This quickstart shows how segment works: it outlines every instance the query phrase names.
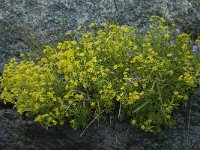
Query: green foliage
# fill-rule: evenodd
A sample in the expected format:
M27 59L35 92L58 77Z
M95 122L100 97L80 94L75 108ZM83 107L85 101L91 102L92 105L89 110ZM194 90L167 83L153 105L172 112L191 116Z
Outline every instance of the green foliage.
M150 21L152 24L149 29L147 35L142 35L138 34L136 29L128 26L123 26L103 24L101 28L97 28L93 22L90 26L90 31L84 30L84 27L79 26L76 33L72 34L70 31L66 33L70 40L63 41L58 43L56 48L46 46L40 59L35 62L30 59L24 59L18 64L13 57L6 66L1 79L1 87L3 90L1 97L6 102L11 102L20 114L24 114L47 127L59 124L62 126L67 119L74 128L85 127L95 118L99 118L101 114L109 113L117 109L119 118L121 115L132 118L131 124L135 125L146 131L155 132L159 132L162 126L170 126L174 124L172 117L172 113L181 104L185 102L198 84L198 80L200 63L196 56L192 51L193 44L188 34L183 33L181 34L175 33L175 25L166 26L164 19L157 16L153 16Z

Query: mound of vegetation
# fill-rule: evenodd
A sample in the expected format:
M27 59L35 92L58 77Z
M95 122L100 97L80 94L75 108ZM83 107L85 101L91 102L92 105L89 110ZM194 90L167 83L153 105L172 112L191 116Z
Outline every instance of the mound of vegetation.
M5 103L9 102L14 104L14 106L20 114L24 114L47 128L58 124L62 125L68 120L73 128L86 127L103 115L118 110L118 117L124 116L130 118L130 123L146 131L157 132L161 130L162 126L170 126L174 124L172 117L173 111L188 100L188 96L194 93L196 87L198 87L200 66L198 55L198 44L200 44L200 40L192 41L189 35L181 32L174 24L166 25L165 20L157 16L153 16L150 20L151 24L146 35L140 35L134 27L127 26L109 25L105 23L100 26L98 26L93 23L89 26L89 30L81 26L78 27L76 32L70 31L66 33L67 37L65 41L57 43L57 47L54 48L47 45L38 59L32 59L31 54L27 56L21 53L22 60L20 62L13 58L5 67L1 80L1 84L2 92L1 97Z

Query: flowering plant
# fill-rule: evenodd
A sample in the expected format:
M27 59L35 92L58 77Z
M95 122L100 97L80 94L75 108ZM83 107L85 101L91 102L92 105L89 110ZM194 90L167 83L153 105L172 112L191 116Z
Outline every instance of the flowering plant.
M150 20L151 24L146 35L140 35L134 27L103 24L102 26L97 28L93 22L90 26L90 31L86 31L81 25L73 35L71 31L66 33L70 40L59 42L56 47L46 46L41 57L36 61L24 58L21 62L17 62L14 58L6 65L1 79L1 87L3 90L1 96L5 103L8 102L13 103L18 112L32 118L37 122L41 123L44 127L50 127L58 124L62 125L68 120L73 128L85 127L103 114L110 113L111 111L118 110L118 117L124 116L131 117L131 124L135 125L146 131L154 132L158 132L163 125L170 126L174 124L172 117L172 113L177 107L188 99L188 95L191 94L198 85L198 81L200 64L198 58L198 47L194 47L189 35L177 30L174 25L166 26L164 19L154 15ZM197 39L196 44L200 43Z

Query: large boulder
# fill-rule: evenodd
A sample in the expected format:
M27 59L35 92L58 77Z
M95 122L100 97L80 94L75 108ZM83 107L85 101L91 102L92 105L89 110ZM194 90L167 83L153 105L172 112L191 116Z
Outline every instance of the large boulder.
M182 106L180 110L174 113L174 118L176 121L176 125L170 128L164 128L160 134L155 135L150 133L146 133L130 125L129 120L123 119L124 120L119 120L112 114L106 117L106 116L99 121L94 123L83 133L83 130L74 130L67 124L63 126L59 126L51 128L47 130L32 121L24 119L13 109L0 109L0 144L1 150L14 150L18 149L27 150L70 150L103 150L101 149L110 150L117 150L115 149L124 150L200 150L200 124L199 126L200 118L200 89L198 89L198 95L190 99L188 106Z
M2 73L3 65L8 62L8 59L13 56L18 56L20 51L26 51L32 49L42 49L44 44L52 43L52 41L61 40L64 32L69 29L73 29L80 24L86 25L91 22L96 21L103 22L107 21L113 23L133 25L139 27L141 31L145 30L148 23L148 20L151 15L160 15L171 21L175 21L183 29L197 34L199 30L200 18L200 0L169 0L165 1L161 0L83 0L18 0L0 0L0 51L1 52L0 59L0 71Z
M149 17L153 15L160 15L164 17L168 20L177 23L181 29L187 32L194 33L194 38L199 31L200 17L200 0L169 0L165 1L161 0L0 0L0 72L2 72L4 64L8 62L9 58L15 56L19 56L19 51L27 51L37 49L42 49L44 44L50 44L54 41L62 40L62 37L66 30L74 30L78 24L88 25L91 22L95 21L100 22L107 22L137 26L141 31L145 31L148 24ZM0 110L0 147L2 150L19 149L47 149L51 150L68 149L106 149L110 150L115 149L146 150L158 149L163 150L188 150L186 149L196 150L200 149L200 105L200 99L198 95L197 97L190 99L188 106L183 106L181 110L175 113L174 117L177 123L174 127L165 129L162 133L158 135L148 134L129 125L129 120L118 120L114 117L103 118L97 125L90 126L80 138L81 131L74 131L68 125L60 127L51 128L46 130L31 121L25 120L19 116L15 110L2 108Z

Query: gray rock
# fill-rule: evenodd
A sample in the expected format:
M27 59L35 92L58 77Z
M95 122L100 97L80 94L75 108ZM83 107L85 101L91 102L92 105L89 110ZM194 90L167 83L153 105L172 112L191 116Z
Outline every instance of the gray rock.
M21 149L23 150L28 149L60 150L70 149L71 150L81 149L84 150L99 150L103 149L110 150L120 149L127 150L183 150L200 150L200 128L198 120L199 120L200 104L197 109L196 105L200 103L200 99L198 96L190 99L190 105L186 106L182 106L179 111L174 114L174 118L176 121L176 125L170 128L166 128L159 134L154 135L150 133L146 133L133 126L131 126L129 120L124 119L123 121L117 119L117 118L108 116L104 116L100 121L92 124L86 131L81 138L80 136L83 130L72 130L68 123L63 126L52 127L47 130L43 128L39 125L30 120L25 119L27 118L22 119L15 110L9 109L0 109L0 146L2 150ZM196 106L195 110L192 110L193 106Z
M86 25L91 22L96 21L132 25L140 27L141 31L145 30L148 24L148 20L151 15L160 15L171 21L175 21L183 30L193 32L195 36L199 30L200 18L200 0L165 0L167 1L159 0L66 0L0 0L0 54L0 70L2 73L3 66L12 56L18 56L20 51L27 51L31 49L37 49L41 50L45 44L49 44L53 41L61 40L65 31L70 29L74 30L77 25L81 24Z
M145 31L148 25L148 20L151 15L159 15L163 16L170 21L176 22L182 30L193 33L195 37L200 30L199 26L200 22L200 1L198 0L143 0L0 0L0 72L2 72L4 64L8 62L11 57L18 56L20 51L41 50L45 44L52 44L52 41L58 41L63 39L63 34L69 29L74 30L78 24L88 25L92 21L115 23L138 26L141 31ZM157 135L148 134L129 125L129 121L113 119L112 124L108 118L104 118L100 121L100 125L93 125L84 133L83 137L80 137L81 131L74 131L68 125L60 127L56 127L46 130L31 121L27 121L21 118L15 110L7 109L0 109L0 146L2 150L21 149L42 149L46 150L83 149L105 149L110 150L114 149L145 150L155 150L159 149L164 150L196 150L200 149L200 128L199 124L200 118L200 97L191 98L189 107L184 107L174 115L177 123L174 127L165 129L161 134Z

